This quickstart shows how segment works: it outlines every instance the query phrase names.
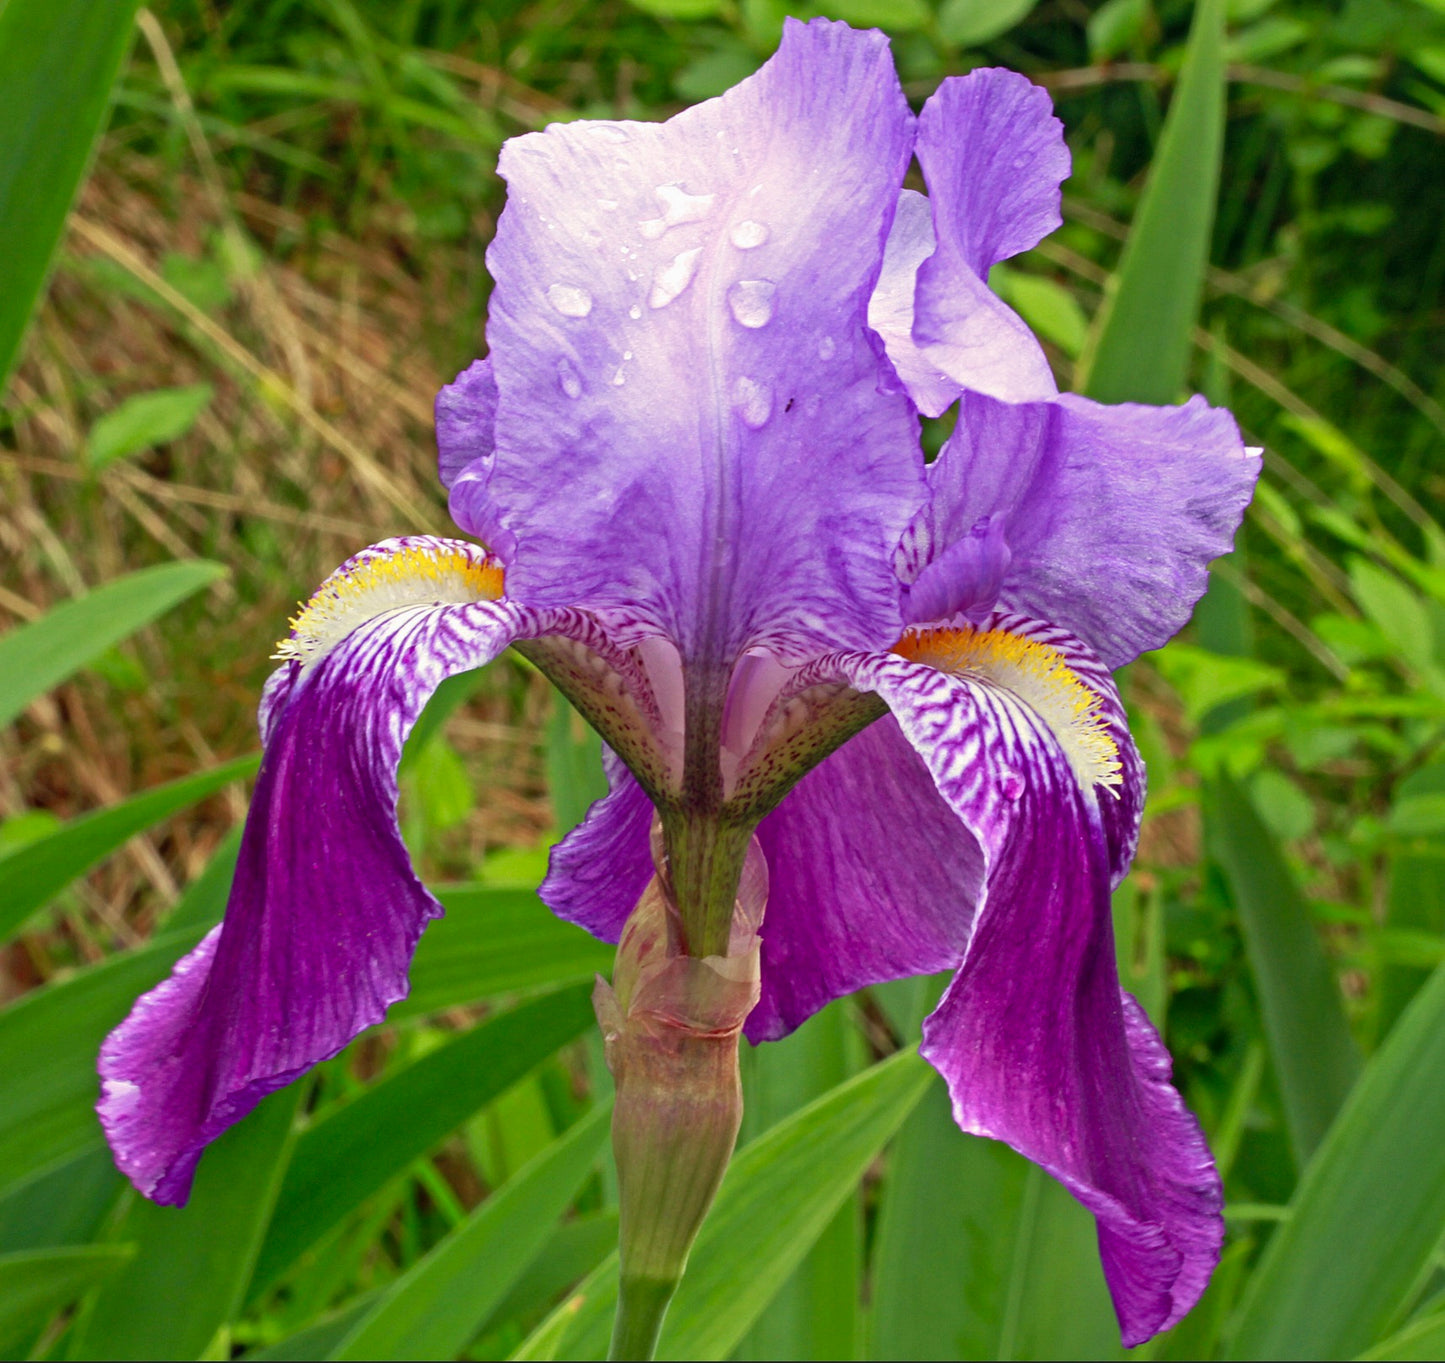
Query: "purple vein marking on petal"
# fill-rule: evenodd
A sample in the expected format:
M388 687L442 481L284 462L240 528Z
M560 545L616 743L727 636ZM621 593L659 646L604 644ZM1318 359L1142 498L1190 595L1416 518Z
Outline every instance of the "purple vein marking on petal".
M986 681L955 678L897 657L837 654L818 662L883 695L948 803L981 845L987 864L984 896L960 971L925 1028L924 1054L948 1079L957 1120L965 1130L1006 1141L1060 1179L1098 1218L1102 1259L1126 1343L1132 1346L1174 1323L1195 1303L1218 1257L1222 1234L1220 1185L1201 1132L1168 1082L1168 1056L1116 978L1109 897L1110 855L1096 797L1081 789L1053 735L1023 705Z

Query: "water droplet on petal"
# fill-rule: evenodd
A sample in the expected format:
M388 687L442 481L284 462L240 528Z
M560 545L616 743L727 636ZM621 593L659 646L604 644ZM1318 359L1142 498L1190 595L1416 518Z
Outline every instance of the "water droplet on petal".
M698 247L682 252L655 275L648 305L657 310L668 305L687 288L695 275L702 248Z
M633 353L629 350L623 352L623 357L624 361L633 359Z
M642 316L642 311L641 306L637 304L633 304L629 309L629 317L634 320L639 320Z
M623 366L619 366L613 375L611 381L612 385L619 387L623 385L625 381L625 372Z
M1025 781L1019 773L1012 771L1005 771L1001 777L1000 783L1002 792L1008 800L1018 800L1025 790Z
M646 239L655 240L673 227L702 220L710 213L715 201L715 194L693 195L687 193L674 183L656 187L655 195L663 207L662 216L639 223L639 230Z
M831 336L823 336L818 343L818 354L820 359L826 361L831 360L836 353L836 344Z
M771 234L766 224L748 218L734 225L730 233L730 240L736 248L744 250L753 249L765 243Z
M752 429L759 429L769 420L772 408L772 394L768 386L744 375L734 383L733 398L735 406L745 424Z
M770 280L741 280L732 285L727 296L730 309L736 321L745 328L756 329L763 327L772 319L775 308L776 285Z
M580 318L588 316L592 309L593 303L592 297L586 290L576 286L553 283L547 290L548 299L556 311L567 317Z
M569 398L576 399L580 397L582 390L582 386L580 378L573 366L564 358L557 363L557 370L559 385L563 393Z

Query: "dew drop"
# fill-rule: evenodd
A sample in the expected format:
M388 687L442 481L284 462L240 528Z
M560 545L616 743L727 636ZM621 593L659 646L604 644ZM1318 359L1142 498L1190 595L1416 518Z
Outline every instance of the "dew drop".
M690 195L675 184L657 186L655 193L663 209L662 216L639 223L639 230L645 239L655 240L672 228L683 224L700 221L711 212L716 195Z
M649 300L649 306L656 310L668 305L686 289L695 275L702 248L698 247L682 252L654 276L653 285Z
M637 304L633 304L629 309L629 317L634 320L639 320L642 316L642 310L641 306Z
M582 390L582 386L580 378L573 366L564 358L558 362L557 367L558 380L561 391L569 398L576 399L580 397Z
M767 386L751 378L745 376L739 378L734 385L733 396L735 406L744 423L752 429L761 428L770 418L772 407L772 392Z
M1008 800L1018 800L1024 792L1025 782L1022 776L1018 773L1010 770L1003 773L1000 782L1002 792Z
M553 283L547 290L548 299L556 311L567 317L580 318L588 316L592 309L593 303L592 297L586 290L576 286Z
M831 336L823 336L818 343L818 354L820 359L826 361L830 360L835 356L837 348L836 343Z
M625 382L625 371L623 366L619 365L612 377L611 382L613 386L618 387L622 386Z
M633 352L629 351L623 351L623 357L624 361L631 360L633 357Z
M730 309L735 320L744 327L751 329L763 328L772 318L775 308L776 285L770 280L741 280L732 285L727 296Z
M730 240L736 248L744 250L753 249L765 243L771 234L766 224L750 219L736 223L731 229Z

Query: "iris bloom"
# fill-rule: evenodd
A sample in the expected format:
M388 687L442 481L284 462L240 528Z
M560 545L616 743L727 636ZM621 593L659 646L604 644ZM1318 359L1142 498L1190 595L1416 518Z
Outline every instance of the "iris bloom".
M1167 1051L1116 975L1109 901L1134 852L1145 779L1110 672L1178 631L1206 584L1206 563L1228 550L1259 469L1230 416L1197 398L1179 407L1103 406L1057 390L1039 343L987 286L988 269L1054 230L1069 157L1045 92L1003 69L947 80L914 118L880 33L790 20L775 58L732 91L662 123L574 122L511 140L500 156L509 199L486 259L494 280L488 352L437 399L441 469L455 522L475 540L397 538L364 550L330 576L298 617L260 707L265 750L225 922L139 1004L103 1048L101 1117L121 1168L155 1201L183 1203L203 1147L266 1095L337 1052L406 993L410 955L439 905L414 875L396 823L396 769L405 735L439 681L516 646L545 670L606 738L611 792L555 851L542 896L562 916L614 941L654 873L648 834L657 817L692 954L725 953L742 860L754 835L768 865L761 999L745 1024L753 1042L781 1037L833 998L878 981L952 968L955 978L924 1027L923 1054L946 1079L960 1128L1005 1141L1063 1182L1096 1217L1105 1272L1129 1345L1173 1325L1200 1295L1221 1246L1220 1185L1199 1128L1170 1084ZM958 404L957 427L935 463L924 465L918 419ZM900 188L915 156L929 194Z

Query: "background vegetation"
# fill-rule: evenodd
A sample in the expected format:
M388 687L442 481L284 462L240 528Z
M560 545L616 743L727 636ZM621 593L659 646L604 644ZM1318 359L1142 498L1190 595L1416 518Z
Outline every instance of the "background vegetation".
M221 911L254 758L254 705L291 605L354 548L387 534L447 529L430 428L433 393L481 350L488 282L481 258L503 198L494 159L504 137L565 117L658 118L731 85L767 57L786 10L884 26L915 101L948 73L1006 63L1052 89L1075 158L1060 232L992 279L1044 338L1062 385L1165 402L1192 388L1232 407L1267 460L1259 497L1188 633L1129 668L1124 684L1152 778L1140 862L1115 903L1124 978L1161 1027L1226 1178L1230 1243L1205 1303L1150 1356L1445 1358L1445 524L1445 324L1445 4L1440 0L1229 0L1224 48L1197 41L1195 90L1177 89L1192 9L1186 0L843 0L809 9L766 0L237 0L163 0L111 38L79 20L54 71L23 46L32 0L0 6L0 119L47 106L68 124L102 111L110 61L123 59L108 120L0 411L0 987L0 1355L43 1358L589 1357L605 1337L615 1208L604 1144L609 1086L590 1027L587 983L611 953L549 917L533 894L551 840L581 817L601 778L594 743L519 660L447 684L409 747L403 791L407 841L450 911L422 942L412 999L309 1082L273 1097L208 1155L190 1208L163 1212L134 1199L110 1166L91 1112L98 1041ZM1120 1353L1087 1217L1051 1182L996 1145L959 1136L909 1044L938 984L878 988L832 1006L788 1041L749 1055L746 1141L669 1321L669 1357L1104 1358ZM66 184L59 140L0 154L0 237L39 252L49 187ZM29 306L1 277L0 371ZM1216 203L1210 135L1219 90L1228 91ZM1190 273L1208 251L1197 323ZM52 15L111 8L51 0Z

